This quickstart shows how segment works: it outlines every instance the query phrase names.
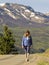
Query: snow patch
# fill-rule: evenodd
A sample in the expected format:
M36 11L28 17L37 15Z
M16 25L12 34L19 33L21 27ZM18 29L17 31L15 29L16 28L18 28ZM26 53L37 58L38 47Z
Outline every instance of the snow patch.
M26 8L21 6L22 9L26 9Z
M9 12L10 13L6 13L14 19L16 19L16 18L13 14Z
M31 12L27 9L24 11L29 13Z
M3 9L9 12L11 12L9 9L5 8Z
M34 17L37 19L39 19L39 17L37 16Z
M16 19L16 18L9 9L5 8L3 9L5 10L9 13L6 13L14 19Z
M24 18L28 19L30 18L26 17L22 12L21 14Z
M17 9L14 9L18 12L21 12Z
M32 12L31 15L35 15L36 14Z
M30 17L34 17L35 15L35 13L31 13Z
M0 3L0 6L5 6L5 3Z

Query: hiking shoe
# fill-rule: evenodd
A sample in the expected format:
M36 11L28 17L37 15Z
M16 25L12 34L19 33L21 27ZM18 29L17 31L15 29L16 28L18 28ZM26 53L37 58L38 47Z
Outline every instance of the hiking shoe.
M29 60L30 59L26 59L27 63Z
M27 59L27 63L29 60L30 59Z

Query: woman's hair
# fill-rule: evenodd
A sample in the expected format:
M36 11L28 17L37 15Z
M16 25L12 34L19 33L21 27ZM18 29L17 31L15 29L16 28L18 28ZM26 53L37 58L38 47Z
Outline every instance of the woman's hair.
M28 29L24 34L25 38L26 37L28 36L29 38L30 34L30 31Z

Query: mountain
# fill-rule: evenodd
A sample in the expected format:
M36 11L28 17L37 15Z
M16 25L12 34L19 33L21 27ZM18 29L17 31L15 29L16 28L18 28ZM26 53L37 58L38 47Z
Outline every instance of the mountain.
M9 26L13 26L11 27L18 26L38 26L49 25L49 14L48 16L45 14L38 12L37 12L32 8L29 6L22 5L18 4L7 3L4 3L0 4L0 25L7 24Z
M48 16L49 16L49 12L47 13L44 14Z

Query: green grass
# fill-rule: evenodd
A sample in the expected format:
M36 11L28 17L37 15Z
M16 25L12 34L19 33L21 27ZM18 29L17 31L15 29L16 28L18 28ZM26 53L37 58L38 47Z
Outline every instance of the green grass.
M43 61L41 61L36 64L38 65L49 65L49 62Z
M40 61L37 62L37 65L49 65L49 47L45 52L41 54L42 53L36 55L38 55L42 58L38 60Z

